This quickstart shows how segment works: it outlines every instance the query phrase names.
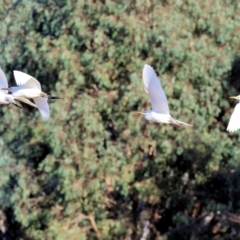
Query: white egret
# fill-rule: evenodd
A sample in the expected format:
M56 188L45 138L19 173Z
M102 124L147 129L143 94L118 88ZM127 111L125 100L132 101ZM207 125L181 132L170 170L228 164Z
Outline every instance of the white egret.
M233 132L239 129L240 127L240 119L239 121L240 115L240 95L238 96L233 96L229 98L237 99L239 102L235 107L234 111L233 112L229 121L228 128L227 126L227 131L232 132Z
M170 124L179 127L193 126L193 125L182 122L171 117L170 113L167 99L160 82L153 68L149 65L145 64L144 68L143 69L142 75L144 86L144 88L149 97L152 106L152 110L147 110L144 112L137 112L144 115L145 115L146 120L152 121L154 122Z
M8 84L7 79L2 69L0 67L0 104L13 104L18 107L20 107L22 108L21 104L17 103L15 100L21 101L34 107L38 107L36 105L27 99L23 97L14 97L14 96L10 94L9 95L7 90L1 90L4 89L8 89Z
M51 96L41 91L41 86L38 80L31 76L25 73L18 71L14 70L14 75L16 82L18 86L7 89L11 91L13 96L20 98L18 97L30 98L34 101L40 113L45 121L49 121L48 120L50 116L50 112L48 104L48 99L56 99L60 98L56 96ZM3 88L4 91L7 88Z

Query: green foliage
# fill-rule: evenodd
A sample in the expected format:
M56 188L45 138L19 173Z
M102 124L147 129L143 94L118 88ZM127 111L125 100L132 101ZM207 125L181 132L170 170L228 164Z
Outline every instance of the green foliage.
M228 134L226 127L235 103L227 97L237 94L240 85L228 78L235 59L240 53L239 31L240 23L239 2L227 0L211 1L176 0L98 1L91 0L77 1L17 1L3 1L0 7L0 65L8 77L10 85L15 85L12 70L20 70L36 77L41 83L44 91L61 96L60 100L50 101L51 119L48 123L43 122L38 111L26 106L21 110L12 107L1 107L0 146L2 154L0 158L0 207L6 216L7 231L1 235L13 239L19 237L26 239L124 239L138 239L143 233L145 221L150 221L149 239L238 239L239 229L229 223L233 221L232 213L238 214L240 210L238 179L240 172L234 170L239 166L239 133ZM181 130L168 126L150 123L133 112L137 110L150 109L150 104L142 86L141 73L144 63L149 63L156 69L168 98L172 116L195 125L192 130ZM210 222L203 222L210 216ZM233 68L231 73L236 77Z

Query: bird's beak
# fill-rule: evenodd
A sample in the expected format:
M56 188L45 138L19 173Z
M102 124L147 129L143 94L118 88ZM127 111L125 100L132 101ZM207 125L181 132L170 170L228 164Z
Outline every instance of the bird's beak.
M145 115L145 113L143 112L137 112L135 113Z
M2 88L2 90L6 90L11 91L11 88Z
M237 97L235 96L231 96L228 98L237 99Z

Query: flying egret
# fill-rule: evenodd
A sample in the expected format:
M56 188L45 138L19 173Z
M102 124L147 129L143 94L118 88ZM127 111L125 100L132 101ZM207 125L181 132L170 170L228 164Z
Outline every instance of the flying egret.
M4 89L8 89L8 84L7 79L2 69L0 67L0 104L13 104L18 107L20 107L22 108L21 104L17 103L15 100L21 101L34 107L38 107L36 105L27 99L23 97L14 97L14 96L10 94L9 95L7 90L1 90Z
M239 102L235 107L234 111L233 112L229 121L228 128L227 126L227 131L232 132L233 132L239 129L240 127L240 123L239 119L240 115L240 95L238 96L233 96L229 98L237 99Z
M145 115L146 120L152 121L154 122L170 124L179 127L194 126L175 119L171 117L170 113L167 99L160 82L153 68L149 65L145 64L142 74L144 86L144 88L150 99L151 104L152 106L152 110L147 110L144 112L138 112L138 113Z
M50 112L48 104L48 99L59 99L59 97L55 96L51 96L41 91L41 86L38 80L31 76L27 74L20 71L18 71L14 70L14 75L16 82L19 86L13 87L6 89L7 88L2 88L3 90L7 90L11 91L13 96L20 98L18 97L30 98L34 101L44 120L44 121L48 121L50 116Z

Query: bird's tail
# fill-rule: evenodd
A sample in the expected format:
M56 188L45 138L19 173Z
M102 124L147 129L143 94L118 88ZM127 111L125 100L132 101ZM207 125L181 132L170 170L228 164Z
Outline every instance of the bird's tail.
M183 128L188 127L192 127L193 125L174 119L172 117L170 121L171 123L171 124L177 127Z
M21 104L18 102L12 102L13 105L20 108L23 108Z

